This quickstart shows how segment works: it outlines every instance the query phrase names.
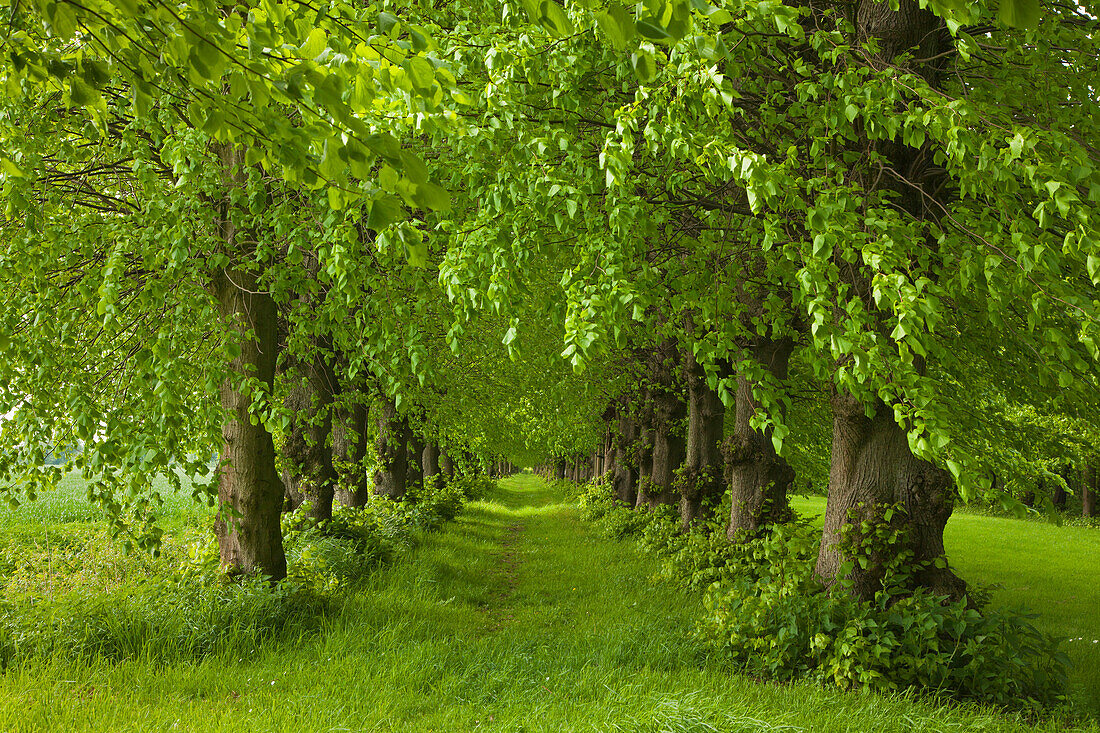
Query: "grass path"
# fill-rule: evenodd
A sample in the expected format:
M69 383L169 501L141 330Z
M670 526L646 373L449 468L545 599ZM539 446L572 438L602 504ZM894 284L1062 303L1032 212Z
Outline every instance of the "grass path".
M574 506L561 504L541 480L523 474L505 481L489 500L472 504L458 519L416 551L378 573L318 635L265 648L246 658L211 658L197 664L159 669L139 662L95 667L47 665L11 670L0 679L0 730L5 731L618 731L954 731L1030 730L981 709L939 707L906 699L831 692L809 685L780 686L738 677L692 641L690 631L700 611L698 599L646 581L652 569L625 544L602 540L578 519Z

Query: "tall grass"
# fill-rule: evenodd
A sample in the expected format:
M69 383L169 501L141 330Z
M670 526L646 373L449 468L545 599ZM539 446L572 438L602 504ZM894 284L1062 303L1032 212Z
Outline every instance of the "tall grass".
M107 660L144 659L157 664L191 661L220 652L232 653L253 649L271 639L312 633L339 599L396 551L410 549L421 534L435 530L458 510L469 493L485 488L470 478L449 487L429 488L405 503L378 499L359 509L338 508L332 520L319 526L305 525L302 517L286 516L283 527L289 578L274 585L262 577L226 578L218 570L218 550L208 525L200 529L192 525L210 522L204 508L181 504L172 518L177 528L166 537L160 557L127 553L109 537L103 523L30 521L0 527L0 667L35 658L103 659ZM81 516L77 485L59 491L52 504L33 517Z

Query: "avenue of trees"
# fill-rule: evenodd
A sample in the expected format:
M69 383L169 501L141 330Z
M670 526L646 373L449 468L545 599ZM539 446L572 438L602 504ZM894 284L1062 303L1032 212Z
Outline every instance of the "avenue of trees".
M738 542L787 517L787 492L811 484L829 495L816 573L823 584L872 597L884 563L846 564L837 541L846 525L886 521L904 529L914 585L957 598L967 587L943 560L943 528L958 497L1065 503L1066 471L1090 514L1097 480L1100 139L1097 116L1097 7L1091 2L721 2L698 0L465 2L165 4L155 0L1 2L0 108L0 481L10 501L26 501L75 467L126 537L151 547L156 538L153 476L206 475L224 568L284 575L280 514L308 500L317 519L375 493L400 499L409 484L456 471L540 464L577 481L606 474L623 503L677 506L686 529L731 492L728 541Z

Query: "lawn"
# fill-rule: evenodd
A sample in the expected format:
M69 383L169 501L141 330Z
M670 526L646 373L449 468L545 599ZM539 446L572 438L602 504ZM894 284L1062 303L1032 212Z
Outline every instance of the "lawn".
M738 675L723 659L695 640L692 631L701 609L699 598L650 580L654 567L631 543L604 539L540 479L524 474L507 480L486 500L471 503L458 519L357 586L312 629L287 633L254 648L169 665L139 658L116 663L43 660L18 664L0 677L0 731L242 731L727 731L1011 731L1064 729L1065 716L1036 723L971 705L944 705L911 697L845 693L808 684L778 685ZM1019 522L990 526L991 535L1048 529ZM975 529L953 522L949 542L957 548L955 532L974 533ZM989 518L964 516L981 527ZM970 578L978 571L959 564Z

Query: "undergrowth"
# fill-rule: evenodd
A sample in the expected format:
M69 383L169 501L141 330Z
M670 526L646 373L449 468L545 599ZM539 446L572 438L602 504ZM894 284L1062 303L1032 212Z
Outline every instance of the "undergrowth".
M1028 614L991 607L986 591L973 588L967 597L954 601L917 589L906 582L915 569L903 552L885 572L881 589L872 600L862 601L839 589L827 593L814 571L821 531L802 519L771 527L759 536L732 543L719 523L705 523L691 532L679 532L677 512L671 507L634 510L617 503L607 484L593 483L580 496L582 517L595 523L607 537L636 537L641 548L661 559L659 575L703 594L705 610L696 630L702 639L729 654L743 670L764 678L783 681L806 678L845 689L892 692L911 691L939 694L1011 708L1037 710L1055 705L1064 699L1067 659L1054 639L1035 628ZM856 541L844 554L856 563L862 557ZM882 531L884 542L899 542L896 532ZM728 508L711 516L728 516Z
M380 564L414 545L420 534L435 531L455 516L466 500L482 496L493 483L484 477L462 477L449 484L416 489L400 502L374 497L364 508L335 507L332 520L310 525L304 521L305 509L283 516L283 535L288 564L288 578L273 585L263 576L227 577L219 570L218 548L210 531L166 538L160 558L124 554L110 544L104 529L86 525L43 526L32 532L10 532L0 548L0 575L4 592L0 598L0 666L31 658L102 659L113 661L137 659L171 663L229 651L249 653L270 638L314 631L347 591L364 580Z

